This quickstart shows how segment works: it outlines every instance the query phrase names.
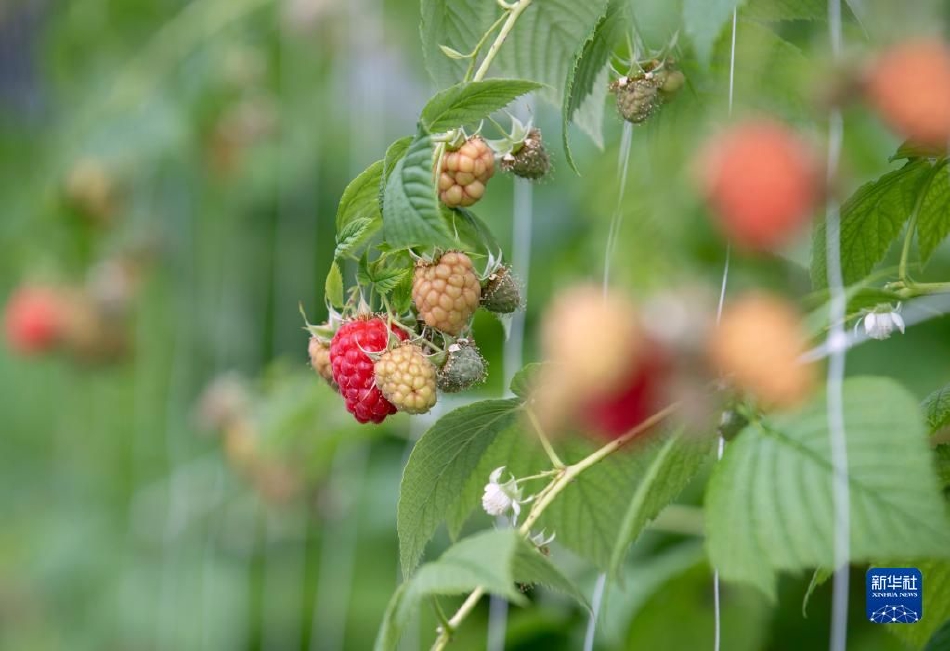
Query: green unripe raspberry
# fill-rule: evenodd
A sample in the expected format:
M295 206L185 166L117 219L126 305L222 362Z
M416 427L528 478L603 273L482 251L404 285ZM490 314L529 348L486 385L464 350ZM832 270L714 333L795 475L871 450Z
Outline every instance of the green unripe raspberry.
M481 302L482 307L494 313L506 314L511 313L522 307L521 292L517 282L511 273L509 267L500 267L497 271L490 275L482 289Z
M486 363L473 343L465 339L460 339L449 347L447 360L439 373L437 380L439 390L448 393L453 393L465 390L484 381L486 377Z

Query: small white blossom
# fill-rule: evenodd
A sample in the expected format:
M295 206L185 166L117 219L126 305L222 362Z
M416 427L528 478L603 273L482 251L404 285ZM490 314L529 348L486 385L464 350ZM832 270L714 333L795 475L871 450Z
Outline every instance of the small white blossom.
M516 516L520 513L521 497L521 490L513 476L506 482L501 484L500 480L505 467L496 468L490 475L489 482L485 487L482 499L482 505L487 514L494 516L503 516L511 509Z
M903 334L905 331L905 324L902 317L899 312L900 306L893 310L890 305L886 305L869 312L859 324L863 322L865 332L868 337L877 340L883 340L889 338L896 328Z

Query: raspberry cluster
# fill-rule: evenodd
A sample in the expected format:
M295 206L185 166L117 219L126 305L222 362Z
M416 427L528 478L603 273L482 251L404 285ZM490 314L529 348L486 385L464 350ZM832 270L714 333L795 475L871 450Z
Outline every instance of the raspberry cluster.
M376 384L374 363L369 354L383 352L388 349L391 335L401 340L407 337L399 328L390 329L384 320L378 317L362 316L344 323L333 338L329 348L332 376L345 400L347 409L361 423L373 422L380 423L388 416L396 412L396 407L385 398Z

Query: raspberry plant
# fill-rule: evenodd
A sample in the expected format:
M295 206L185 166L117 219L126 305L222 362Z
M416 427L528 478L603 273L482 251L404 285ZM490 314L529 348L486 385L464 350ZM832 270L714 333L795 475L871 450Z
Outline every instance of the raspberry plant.
M687 292L636 302L596 287L564 292L542 321L545 364L524 368L510 385L512 397L475 401L444 414L416 443L402 476L397 517L403 581L393 596L377 637L377 650L396 649L407 624L424 602L431 602L440 620L431 649L444 650L486 593L527 605L521 586L546 585L588 606L588 597L561 569L554 540L615 579L632 544L715 456L716 443L730 442L705 491L706 554L725 581L751 584L773 601L780 572L813 570L818 581L834 563L832 489L826 398L818 390L819 338L829 326L823 303L807 322L790 301L757 291L729 301L716 312ZM525 307L516 275L487 225L471 209L503 181L489 183L497 169L532 181L549 176L552 157L539 129L504 112L513 100L533 92L561 108L563 153L570 168L578 170L567 135L587 104L602 110L612 92L618 118L641 129L661 121L679 96L695 92L688 77L707 62L727 15L700 25L686 20L687 48L674 35L656 51L646 49L627 3L522 0L475 3L423 0L421 33L427 69L442 89L424 105L414 134L398 140L346 188L338 207L336 251L324 288L331 319L309 329L311 365L342 397L358 421L378 423L397 411L424 414L446 393L465 393L487 374L472 324L478 308L504 315ZM883 340L904 320L890 304L949 291L947 282L917 282L909 276L915 236L922 266L948 234L946 132L950 116L926 110L927 125L916 124L921 112L872 76L859 91L903 136L928 136L903 145L894 158L906 160L904 167L860 188L841 208L841 260L853 319L862 319L869 338ZM950 548L950 525L920 410L908 391L886 377L847 379L841 394L849 450L857 460L848 469L851 523L850 563L857 565L914 557L944 568ZM696 194L726 237L748 255L775 255L800 237L839 179L824 180L809 137L777 118L738 119L685 165L697 171ZM945 45L928 43L936 91L927 88L926 105L942 107L950 88ZM814 226L812 275L817 290L826 289L825 221ZM904 229L898 276L881 282L872 272ZM899 486L887 481L887 449L898 431L907 474ZM427 547L443 524L454 542L439 558L420 565ZM470 534L467 524L479 508L511 525ZM947 411L939 395L927 404L936 420L945 420ZM544 66L529 54L550 34ZM454 612L444 610L443 599L466 594ZM896 531L880 532L878 519L906 524ZM808 523L807 530L790 529L787 523Z

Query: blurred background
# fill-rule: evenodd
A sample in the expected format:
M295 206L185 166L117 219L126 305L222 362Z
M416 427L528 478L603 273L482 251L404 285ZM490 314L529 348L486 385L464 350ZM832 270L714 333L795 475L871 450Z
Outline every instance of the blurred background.
M394 505L407 451L435 417L393 417L382 426L359 426L308 366L300 303L313 324L327 317L321 290L334 248L335 205L349 180L382 155L390 141L414 132L417 114L434 89L425 72L418 40L418 0L0 0L0 298L24 286L55 288L74 309L69 350L35 357L0 348L0 649L261 649L362 650L371 648L383 610L399 580ZM571 137L583 176L572 174L558 145L560 121L556 108L533 102L517 109L540 125L554 157L554 176L540 184L517 186L500 176L476 210L493 228L526 285L528 305L506 341L502 324L480 313L474 331L490 367L490 381L468 400L504 394L505 378L535 356L535 319L556 287L581 279L601 279L611 217L621 218L611 282L641 298L677 286L717 291L725 244L708 224L690 187L688 163L697 143L725 118L728 47L720 38L710 68L695 64L681 38L690 89L634 134L625 199L617 204L620 119L605 105L603 147L573 129ZM712 641L711 576L698 537L650 531L634 548L626 587L611 594L598 634L598 649L706 648ZM736 64L736 114L769 112L795 124L822 143L823 111L813 99L826 72L827 26L821 21L771 21L750 3L740 22ZM803 620L801 604L810 576L785 578L775 609L744 587L724 586L724 649L819 649L827 640L829 586L818 589ZM860 347L848 359L848 372L895 376L921 397L950 381L950 326L938 318L890 340ZM506 649L577 649L587 626L586 614L566 600L541 592L534 608L509 613ZM895 9L885 2L866 2L861 22L849 13L846 37L857 52L950 17L948 4L922 2ZM847 112L843 187L848 191L888 170L898 141L860 107ZM807 309L822 308L823 297L810 294L807 240L783 258L734 260L731 289L765 286L798 298ZM680 27L678 3L653 1L636 10L646 44L659 50ZM851 639L855 649L898 649L888 634L856 620ZM452 648L484 649L488 606L484 603ZM404 642L404 649L428 648L436 622L427 610ZM557 559L590 590L596 572L555 545ZM950 255L943 249L927 269L927 277L950 278ZM698 480L680 501L699 505L703 486Z

